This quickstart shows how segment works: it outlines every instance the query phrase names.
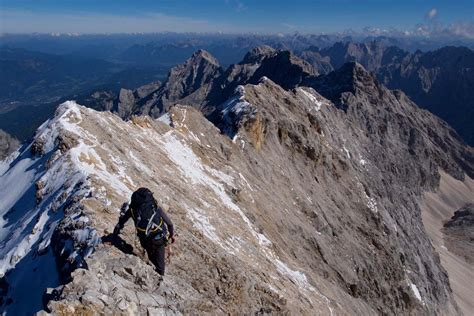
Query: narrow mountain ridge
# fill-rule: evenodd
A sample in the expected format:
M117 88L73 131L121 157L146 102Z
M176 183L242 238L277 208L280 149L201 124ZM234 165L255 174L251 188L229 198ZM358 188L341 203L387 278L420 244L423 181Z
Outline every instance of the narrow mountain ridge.
M440 171L460 180L473 178L474 150L463 143L448 125L428 112L420 109L401 92L387 90L359 64L353 63L326 77L315 77L289 55L263 49L253 54L254 70L247 64L237 68L237 78L252 78L267 60L281 54L282 69L296 69L297 78L263 77L243 80L221 101L169 106L156 120L148 116L131 116L126 122L111 112L99 112L70 101L60 105L54 118L41 126L33 141L0 165L2 271L1 304L3 310L30 313L45 308L57 314L89 313L122 314L254 313L327 314L457 314L461 312L454 298L447 274L424 228L419 204L424 192L436 190L440 182ZM157 288L158 278L140 247L131 223L125 228L120 246L105 243L118 218L120 205L140 186L148 186L168 211L177 228L177 239L164 282ZM211 97L202 91L216 91L214 71L205 76L191 76L191 81L180 77L172 81L190 83L191 95ZM219 66L203 52L197 52L181 69L183 74L198 74L200 69L213 69L221 73ZM57 295L44 295L45 288L56 288ZM53 266L57 268L46 277L40 277ZM200 88L191 82L205 83Z

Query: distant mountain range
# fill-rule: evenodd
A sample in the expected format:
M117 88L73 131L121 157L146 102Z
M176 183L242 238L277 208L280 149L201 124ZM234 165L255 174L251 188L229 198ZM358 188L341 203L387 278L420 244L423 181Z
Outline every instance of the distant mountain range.
M259 46L246 54L240 63L231 65L225 70L209 52L202 50L197 51L185 62L172 68L168 77L162 85L148 86L135 90L122 89L119 93L114 95L112 91L100 90L77 100L82 104L100 110L109 110L114 112L124 119L129 119L133 115L149 115L155 118L160 116L176 104L191 104L205 114L211 121L215 121L219 112L219 106L231 96L239 85L249 83L258 83L262 76L268 77L286 89L291 89L302 83L309 78L318 75L317 71L307 62L297 57L289 51L276 50L268 46ZM139 90L147 91L147 94L139 93Z
M229 53L228 49L240 50L246 47L248 51L255 46L268 45L280 49L290 49L296 51L302 51L311 46L322 48L329 47L338 42L363 42L378 41L390 46L396 46L411 52L418 50L426 51L433 50L450 45L474 48L474 40L464 37L442 37L410 36L391 34L377 34L377 32L368 32L361 34L351 32L328 34L302 34L298 33L265 35L251 34L227 34L179 33L165 32L167 33L119 34L91 34L87 35L55 34L2 34L0 41L0 46L20 48L52 54L67 55L73 55L88 58L96 58L110 61L120 59L121 54L132 47L158 48L163 47L193 47L197 50L201 48L207 50L217 57L222 64L226 64L226 57L213 48L225 48L224 52ZM191 51L191 53L178 62L182 62L195 51ZM243 55L231 62L238 63Z

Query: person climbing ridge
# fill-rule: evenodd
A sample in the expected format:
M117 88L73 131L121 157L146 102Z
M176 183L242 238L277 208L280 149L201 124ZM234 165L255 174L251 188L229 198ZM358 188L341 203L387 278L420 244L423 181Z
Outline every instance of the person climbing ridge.
M168 243L174 243L174 227L170 219L161 207L159 207L150 190L146 188L140 188L132 194L130 205L122 207L122 211L118 222L114 229L113 236L117 238L125 224L131 217L134 221L140 243L147 253L149 259L154 265L157 272L163 277L165 273L165 249Z

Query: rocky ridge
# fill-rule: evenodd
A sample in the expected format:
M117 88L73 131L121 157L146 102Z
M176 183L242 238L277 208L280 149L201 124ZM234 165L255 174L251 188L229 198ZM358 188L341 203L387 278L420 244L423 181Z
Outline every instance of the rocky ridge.
M69 102L62 105L54 118L42 126L31 144L1 168L2 192L22 173L25 177L21 186L2 205L3 230L16 218L22 218L10 242L2 238L6 255L1 264L5 282L2 288L2 308L8 311L23 309L30 311L40 308L40 289L58 286L59 295L46 306L55 313L190 313L307 313L315 311L322 314L458 314L459 310L450 289L448 277L424 230L418 203L421 193L439 186L439 169L458 179L473 176L474 154L472 148L464 146L452 129L427 111L421 110L402 93L385 89L359 64L351 64L327 77L316 77L302 64L289 67L302 76L279 83L264 75L256 82L246 83L270 57L292 66L292 56L264 49L248 56L257 64L255 72L247 66L237 78L247 78L222 103L207 105L173 106L157 119L133 116L127 122L112 113L94 111ZM116 223L120 206L135 188L149 186L166 205L178 229L178 238L164 284L156 290L157 279L140 249L131 224L126 228L123 238L126 244L116 247L101 243ZM50 266L54 260L58 265L57 275L32 281L33 269ZM36 285L33 304L25 307L26 285ZM218 65L202 55L200 61L213 69ZM182 68L198 74L194 65L187 64ZM213 124L198 110L213 114ZM278 64L265 68L271 77Z
M474 98L472 94L473 78L474 53L470 48L449 46L426 52L418 51L410 53L383 41L362 42L364 43L349 42L345 43L339 42L330 47L320 49L312 47L299 53L298 56L312 64L320 73L326 74L341 67L348 62L356 62L362 65L369 71L374 73L379 81L391 89L401 89L418 105L430 111L448 122L464 139L468 144L473 145L474 131L471 122L474 118L472 109Z
M86 96L79 99L81 103L94 109L112 111L124 119L128 119L133 115L149 115L156 118L167 112L169 108L177 104L189 104L196 108L212 121L219 115L218 106L230 97L239 85L251 83L256 84L262 76L267 76L285 88L293 88L302 83L307 78L318 74L316 70L308 63L288 51L279 51L267 46L259 46L248 52L240 63L231 65L225 70L220 67L219 63L211 54L204 50L200 50L195 53L184 63L172 68L165 83L155 90L148 90L148 94L142 94L139 98L134 91L122 89L117 100L111 102L121 105L117 107L110 106L109 94L102 97L104 92L96 91L90 96Z

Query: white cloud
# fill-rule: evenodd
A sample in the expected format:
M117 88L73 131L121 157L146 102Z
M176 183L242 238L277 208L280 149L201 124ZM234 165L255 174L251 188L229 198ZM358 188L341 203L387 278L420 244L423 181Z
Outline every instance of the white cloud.
M432 19L436 17L438 13L437 9L435 8L433 8L427 12L426 15L426 16L428 19Z
M470 21L472 22L455 22L451 24L447 27L447 32L448 32L456 36L465 37L465 38L474 39L474 22Z

